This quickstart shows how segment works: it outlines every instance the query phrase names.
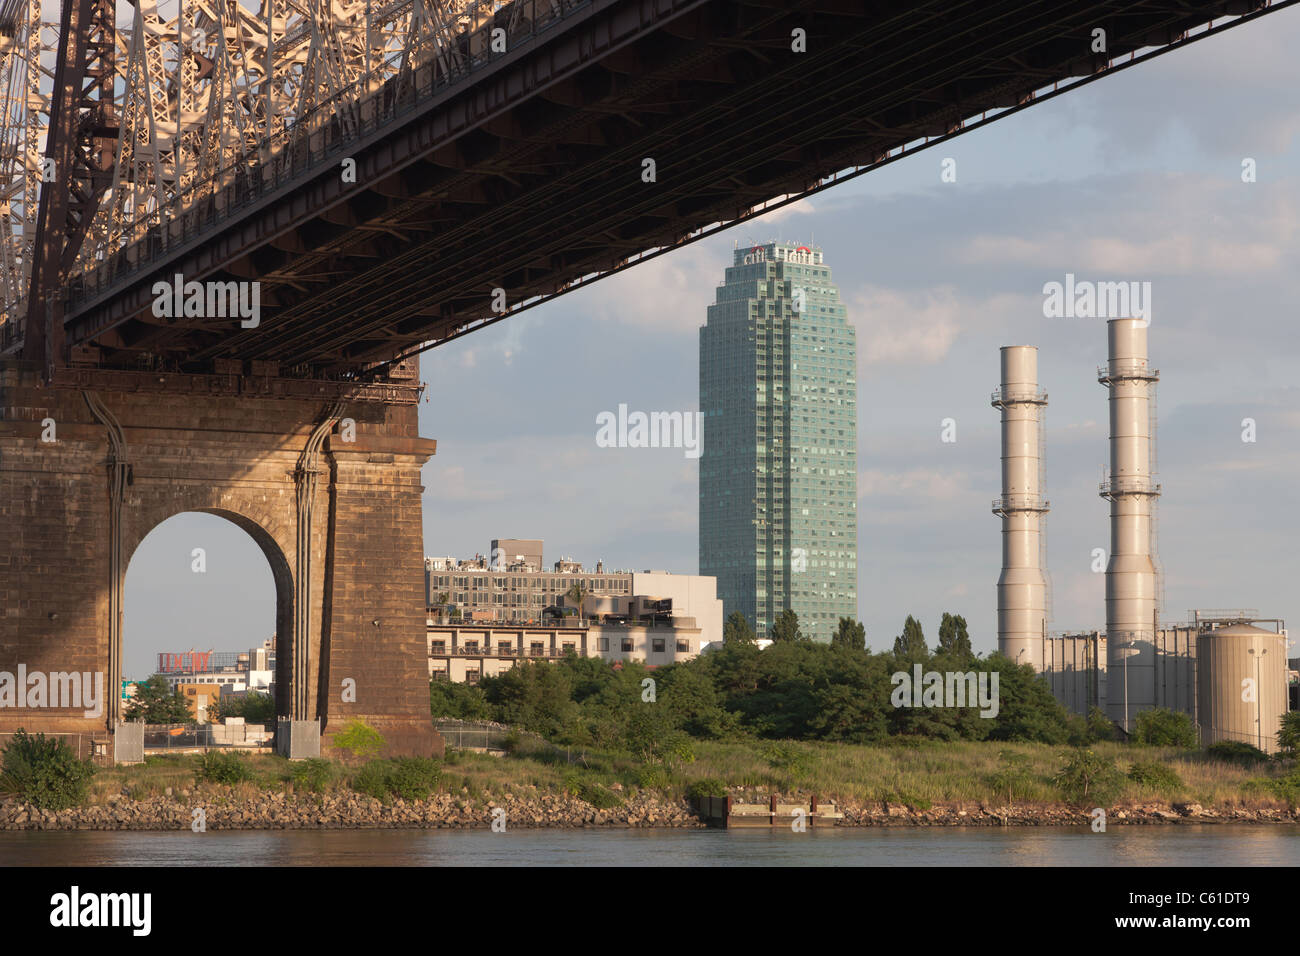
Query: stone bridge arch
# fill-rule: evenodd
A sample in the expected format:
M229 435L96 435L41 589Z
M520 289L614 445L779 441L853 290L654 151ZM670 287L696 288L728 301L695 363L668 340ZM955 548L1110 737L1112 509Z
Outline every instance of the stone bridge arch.
M173 518L186 514L202 513L222 518L245 532L254 542L268 563L275 589L275 648L277 659L275 678L277 689L293 687L294 683L292 640L294 621L295 574L291 560L294 537L294 529L266 504L256 507L236 490L212 487L196 483L181 496L185 502L169 513L159 516L160 508L144 505L149 496L142 494L135 500L138 507L125 509L131 520L124 523L124 576L142 545L154 531ZM124 632L118 634L117 660L123 660L129 635ZM308 681L320 679L319 657L313 654L308 663L315 661L307 676ZM251 641L261 635L249 635L249 647L257 646ZM187 553L183 558L189 562L193 554ZM277 700L285 700L282 692Z
M442 744L430 721L423 576L421 470L437 443L418 437L418 386L396 382L367 385L234 375L192 375L72 370L60 385L41 387L34 366L0 362L0 559L0 673L17 669L106 671L109 712L93 719L72 708L0 708L0 733L16 729L111 735L120 716L122 593L127 562L145 536L163 520L188 510L218 514L247 530L269 558L277 588L277 711L296 720L320 722L322 752L329 753L334 735L356 717L384 734L388 753L441 754Z

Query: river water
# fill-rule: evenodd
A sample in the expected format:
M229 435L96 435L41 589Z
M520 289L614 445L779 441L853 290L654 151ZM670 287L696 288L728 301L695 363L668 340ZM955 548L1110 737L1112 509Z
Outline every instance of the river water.
M799 833L761 830L513 829L500 834L484 830L391 830L147 832L92 831L56 832L34 831L0 832L0 865L111 866L231 866L266 865L305 866L395 865L402 866L536 866L573 865L694 867L759 865L986 866L1300 866L1300 826L1179 825L1175 826L1113 826L1101 834L1084 827L990 828L836 828Z

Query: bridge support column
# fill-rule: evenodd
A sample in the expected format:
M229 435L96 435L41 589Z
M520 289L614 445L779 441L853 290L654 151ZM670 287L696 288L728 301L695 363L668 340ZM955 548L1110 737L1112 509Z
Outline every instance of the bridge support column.
M276 585L276 619L256 634L231 635L231 647L256 647L275 628L277 712L284 718L319 723L322 754L331 754L335 736L357 718L385 735L387 754L441 754L443 745L430 720L425 629L420 469L437 446L417 434L418 387L398 384L355 386L258 378L79 371L75 387L41 387L35 363L0 364L0 744L15 728L66 734L88 754L92 740L107 741L121 716L122 653L134 636L122 630L123 582L134 549L155 526L177 513L199 511L219 515L244 528L265 554ZM146 608L133 605L131 621L139 620Z

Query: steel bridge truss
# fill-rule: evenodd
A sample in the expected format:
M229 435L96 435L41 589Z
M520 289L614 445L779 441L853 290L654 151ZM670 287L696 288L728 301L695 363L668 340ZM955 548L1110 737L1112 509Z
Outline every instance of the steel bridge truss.
M140 242L152 229L174 237L173 220L195 205L212 201L221 215L226 189L238 172L274 164L290 135L333 121L356 125L372 91L419 62L443 73L459 73L477 47L492 42L484 24L498 25L504 3L461 0L261 0L66 0L62 21L43 17L41 0L0 1L0 313L8 323L27 313L34 281L38 296L48 295ZM61 175L72 194L67 204L54 203L47 226L54 274L40 275L41 188L49 181L57 194ZM64 124L70 143L50 134L59 68L80 69ZM85 41L81 55L66 48L68 39ZM78 29L63 37L70 7Z

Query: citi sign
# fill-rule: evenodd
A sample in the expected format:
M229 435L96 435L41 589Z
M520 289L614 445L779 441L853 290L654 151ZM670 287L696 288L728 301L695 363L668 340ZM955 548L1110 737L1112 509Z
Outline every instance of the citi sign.
M807 247L801 246L794 250L776 249L774 258L800 264L815 264L813 251ZM767 261L766 248L761 246L754 246L741 260L742 264L752 264Z

